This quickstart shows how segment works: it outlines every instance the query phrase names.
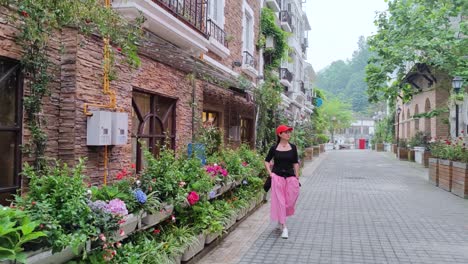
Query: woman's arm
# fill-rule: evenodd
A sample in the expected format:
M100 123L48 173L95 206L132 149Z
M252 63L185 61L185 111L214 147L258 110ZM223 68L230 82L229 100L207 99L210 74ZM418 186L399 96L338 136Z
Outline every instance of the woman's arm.
M266 169L268 173L268 175L271 175L272 173L271 169L270 162L265 161L264 164Z
M300 173L299 163L295 163L293 164L295 175L298 179L299 177L299 171Z

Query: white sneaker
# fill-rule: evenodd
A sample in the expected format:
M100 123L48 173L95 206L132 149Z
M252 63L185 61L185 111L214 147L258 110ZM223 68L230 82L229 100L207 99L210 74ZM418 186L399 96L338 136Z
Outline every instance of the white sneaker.
M288 239L288 229L286 228L284 228L282 232L281 238L282 237L284 239Z

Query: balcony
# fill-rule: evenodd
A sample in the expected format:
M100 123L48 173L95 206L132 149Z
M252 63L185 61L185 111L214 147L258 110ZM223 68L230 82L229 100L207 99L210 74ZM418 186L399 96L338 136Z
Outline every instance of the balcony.
M207 31L206 0L113 0L112 7L118 12L130 19L134 19L142 15L147 19L143 26L148 30L183 49L190 51L193 55L197 56L202 53L206 53L210 44Z
M292 32L292 18L290 14L290 12L283 10L284 11L280 11L279 15L280 23L281 26L284 31L288 32Z
M281 9L281 0L266 0L266 2L267 6L275 12L279 12Z
M258 76L258 71L256 70L257 64L257 63L253 55L248 51L243 51L243 55L242 70L250 76L254 78Z
M212 20L208 18L207 23L207 27L206 29L207 35L210 41L210 45L209 49L218 55L223 59L230 55L230 52L228 48L228 42L226 38L227 35L225 31L220 27Z
M308 38L304 38L302 44L301 43L302 52L305 53L307 48L308 48Z
M279 70L280 82L284 85L289 87L293 86L292 85L293 74L286 68L280 68Z

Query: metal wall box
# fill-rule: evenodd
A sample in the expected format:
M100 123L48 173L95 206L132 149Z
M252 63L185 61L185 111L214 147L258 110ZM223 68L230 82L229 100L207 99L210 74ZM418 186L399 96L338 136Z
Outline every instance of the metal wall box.
M90 111L94 115L87 117L87 146L100 146L111 145L112 116L112 112L106 111Z
M111 144L114 145L126 145L128 140L128 113L120 112L114 112L112 113L112 117Z

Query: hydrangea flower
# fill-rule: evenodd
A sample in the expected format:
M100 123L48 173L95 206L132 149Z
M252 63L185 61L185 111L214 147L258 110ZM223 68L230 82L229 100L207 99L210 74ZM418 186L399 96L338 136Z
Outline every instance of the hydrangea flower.
M137 189L136 191L135 189L134 195L136 199L140 204L144 204L147 200L147 196L146 195L141 189Z
M187 199L190 205L193 205L199 201L199 196L195 191L191 191L188 195Z
M209 193L209 198L212 199L216 197L217 192L215 190L211 190Z
M97 212L101 211L107 213L112 213L107 209L108 205L105 201L99 200L97 200L93 202L89 202L88 205L92 211Z
M117 215L121 215L123 216L128 215L128 211L124 202L121 200L117 198L110 201L109 202L107 206L107 211L108 209L110 213Z

